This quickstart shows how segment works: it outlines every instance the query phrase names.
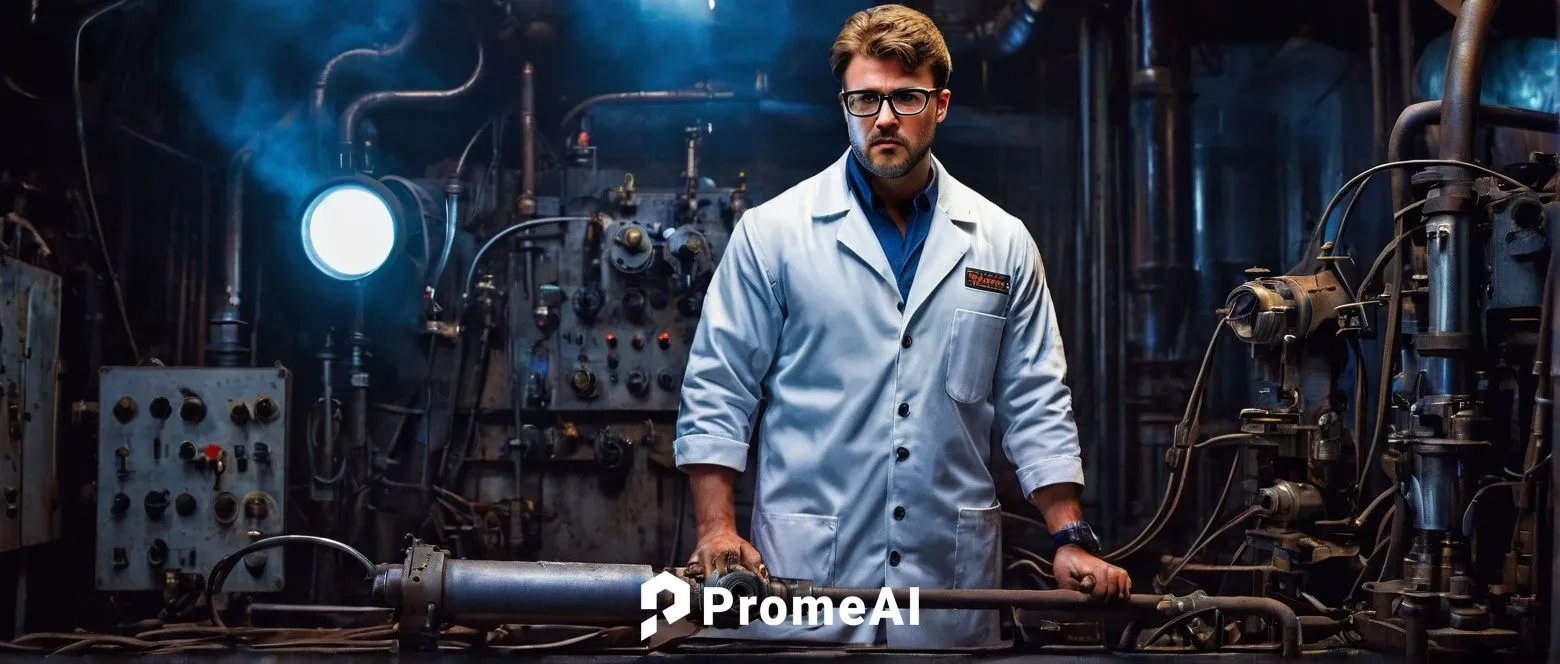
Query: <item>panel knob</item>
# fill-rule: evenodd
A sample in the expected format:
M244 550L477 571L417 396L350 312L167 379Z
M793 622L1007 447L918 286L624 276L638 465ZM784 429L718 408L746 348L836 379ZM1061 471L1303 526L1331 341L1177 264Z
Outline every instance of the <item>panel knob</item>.
M151 491L145 496L143 504L145 511L149 518L156 519L160 519L169 505L169 499L166 491Z
M168 551L168 545L162 539L157 539L148 547L147 554L147 565L154 568L162 568L167 561Z
M196 424L201 422L205 419L207 411L206 406L201 398L194 396L186 396L184 399L180 409L180 415L182 420L190 424Z
M122 516L127 513L131 506L132 502L131 498L127 495L123 493L116 493L112 500L111 509L111 513L116 516Z
M187 517L191 515L196 511L197 507L196 499L190 494L186 492L176 497L175 502L175 510L181 516Z

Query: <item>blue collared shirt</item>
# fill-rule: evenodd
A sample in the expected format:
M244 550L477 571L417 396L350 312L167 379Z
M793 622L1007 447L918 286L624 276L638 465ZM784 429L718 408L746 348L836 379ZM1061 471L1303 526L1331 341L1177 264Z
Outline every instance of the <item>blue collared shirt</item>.
M885 209L881 200L871 189L865 170L853 155L848 159L847 170L850 189L866 215L892 269L902 298L906 300L915 276L922 248L930 230L937 193L937 178L934 168L927 186L914 198L904 234Z

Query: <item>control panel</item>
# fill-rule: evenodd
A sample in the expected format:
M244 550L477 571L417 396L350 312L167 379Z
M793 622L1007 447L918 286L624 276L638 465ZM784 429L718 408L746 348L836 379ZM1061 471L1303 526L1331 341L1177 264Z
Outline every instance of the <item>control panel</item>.
M61 280L58 275L7 257L0 257L0 421L0 507L0 552L54 540L59 533L56 473L56 445L58 358L60 328Z
M284 532L287 436L291 375L285 368L209 368L105 367L100 374L99 447L96 588L107 591L160 590L168 573L206 575L217 561L255 539ZM230 592L262 592L282 590L284 583L282 551L275 549L248 555L232 572L222 590Z
M676 413L688 354L703 306L704 292L726 246L734 220L729 191L708 191L695 194L619 191L609 200L592 198L576 199L564 210L567 215L596 215L596 221L571 224L547 241L538 240L525 273L533 275L534 284L517 283L515 305L511 307L513 373L522 410L605 413L640 412Z

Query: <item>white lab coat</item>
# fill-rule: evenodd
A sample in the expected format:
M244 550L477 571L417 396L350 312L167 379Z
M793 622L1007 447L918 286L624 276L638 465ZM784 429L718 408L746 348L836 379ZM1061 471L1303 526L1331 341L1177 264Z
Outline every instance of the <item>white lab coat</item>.
M993 438L1001 440L1026 495L1047 484L1084 482L1063 350L1037 245L1023 223L956 180L936 161L939 200L907 302L902 300L885 254L847 183L847 154L826 170L746 213L737 226L708 291L685 376L675 450L677 465L714 464L744 471L761 387L771 401L759 429L757 492L750 537L773 576L841 587L997 588L1001 577L1000 514L989 466ZM889 648L956 648L992 645L1000 640L998 611L921 611L919 626L887 624L886 643ZM775 627L759 624L739 631L707 630L701 636L874 643L879 627L836 624L830 627ZM1008 278L1008 294L972 287L986 284L1000 291L1000 275Z

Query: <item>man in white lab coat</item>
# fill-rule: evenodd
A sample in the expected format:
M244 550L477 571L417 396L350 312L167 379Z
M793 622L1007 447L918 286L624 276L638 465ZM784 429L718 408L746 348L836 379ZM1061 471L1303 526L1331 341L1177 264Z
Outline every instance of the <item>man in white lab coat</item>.
M887 5L858 12L847 21L830 54L851 148L830 168L747 212L735 229L707 295L685 376L675 450L678 465L690 475L698 538L690 572L733 558L759 573L841 587L999 588L1001 567L1000 514L989 464L997 442L1016 467L1021 488L1043 514L1058 546L1053 568L1061 588L1084 589L1104 598L1130 593L1128 574L1098 558L1099 543L1085 522L1076 496L1084 480L1062 346L1038 248L1023 223L957 180L929 153L936 128L949 111L951 61L941 34L929 18L903 6ZM920 625L756 626L734 636L928 648L979 647L999 641L998 611L920 611ZM756 411L763 391L770 401L758 432L757 491L750 543L736 531L733 502L735 475L745 470Z

